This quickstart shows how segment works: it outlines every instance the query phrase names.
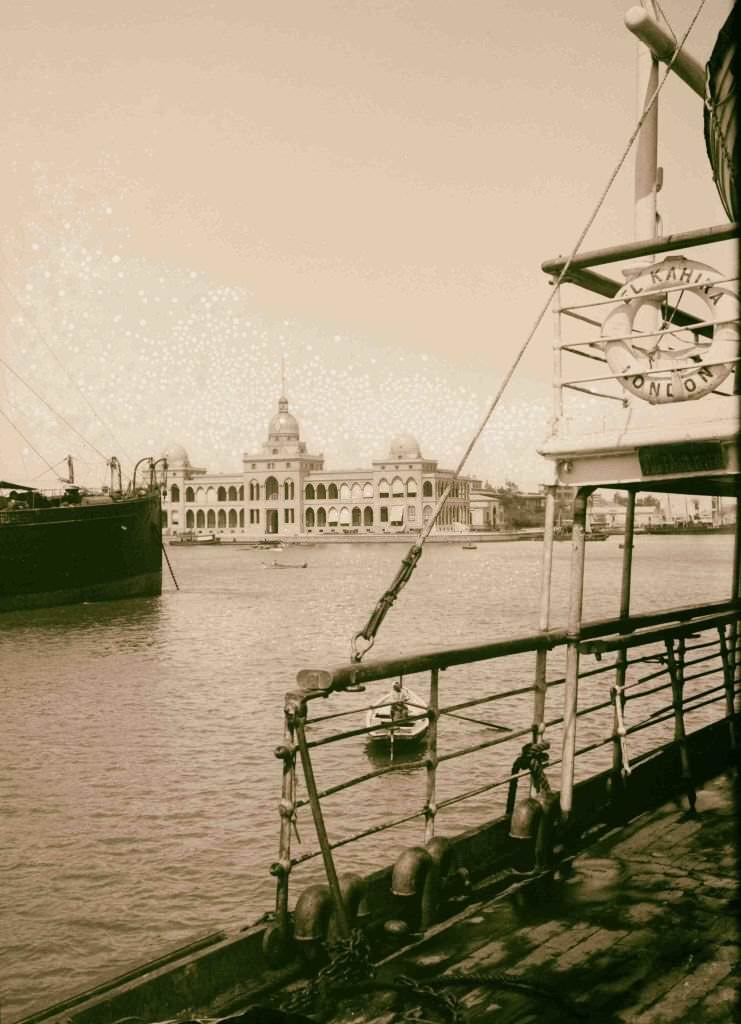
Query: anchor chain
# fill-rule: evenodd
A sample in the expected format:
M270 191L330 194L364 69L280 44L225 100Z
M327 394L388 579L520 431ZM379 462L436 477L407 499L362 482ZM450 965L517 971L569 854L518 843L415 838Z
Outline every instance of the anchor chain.
M375 968L370 959L370 949L363 933L356 928L347 939L339 939L329 947L330 961L308 983L298 988L284 1005L285 1010L302 1011L312 1009L315 1004L328 1005L331 991L339 987L365 982L374 977Z

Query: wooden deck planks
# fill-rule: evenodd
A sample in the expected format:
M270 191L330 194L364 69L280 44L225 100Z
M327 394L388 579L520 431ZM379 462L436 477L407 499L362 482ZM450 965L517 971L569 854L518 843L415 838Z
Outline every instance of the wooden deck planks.
M631 822L623 831L615 829L575 857L557 880L537 880L509 894L478 902L398 956L387 961L378 974L387 976L412 975L420 981L454 976L470 978L471 987L453 987L462 1021L501 1024L554 1024L578 1019L610 1024L724 1024L741 1019L741 939L738 919L739 895L734 788L728 778L720 778L698 792L698 816L689 816L678 804L668 804ZM334 1019L363 1024L388 1024L407 1019L446 1020L445 1014L406 997L396 1014L384 1010ZM513 986L521 981L534 987L520 992Z

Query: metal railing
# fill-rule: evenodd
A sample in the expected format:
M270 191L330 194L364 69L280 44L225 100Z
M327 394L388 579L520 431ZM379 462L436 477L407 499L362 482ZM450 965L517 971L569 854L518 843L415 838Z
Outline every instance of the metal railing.
M276 919L285 926L289 915L289 886L294 869L320 857L342 926L337 851L392 830L407 831L410 824L422 822L415 842L430 842L441 814L465 805L483 814L483 797L490 819L496 817L492 795L501 794L499 809L504 811L504 792L520 780L531 782L528 769L516 765L524 744L550 743L560 752L546 768L560 770L562 787L576 774L581 779L610 768L619 779L657 748L674 743L680 750L683 781L691 806L695 802L686 735L711 721L727 720L731 749L736 748L735 715L741 684L741 648L737 626L740 608L732 601L584 624L577 638L562 630L551 630L484 645L441 650L326 670L299 671L297 690L286 694L284 743L275 751L283 764L279 858L271 869L277 880ZM365 716L380 701L354 697L372 684L402 677L429 678L429 694L389 730L427 719L428 729L418 757L397 761L387 753L370 769L358 750L377 725L349 723ZM323 808L330 799L354 791L403 772L410 796L405 805L360 829L350 827L337 810L328 829ZM578 680L581 699L572 710L563 687L566 679L563 654L571 646L581 658ZM293 837L299 837L300 812L310 809L318 844L294 853ZM413 800L409 778L420 773L424 781L422 802ZM340 759L322 759L322 754L336 746L351 752ZM472 758L474 767L450 773L450 765ZM444 723L453 745L441 747L440 725ZM335 777L346 765L363 767L348 777ZM315 714L318 702L332 700L326 714ZM579 731L580 743L570 746L564 738ZM489 708L497 709L496 721L480 717ZM455 668L466 668L466 677L455 676Z

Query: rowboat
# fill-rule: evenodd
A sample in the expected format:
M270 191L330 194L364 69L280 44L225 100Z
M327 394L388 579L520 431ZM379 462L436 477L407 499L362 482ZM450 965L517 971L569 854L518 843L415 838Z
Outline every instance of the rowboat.
M420 741L426 735L430 721L425 717L410 720L410 716L416 716L427 710L426 703L415 693L404 686L400 678L394 684L393 689L382 698L379 703L370 708L366 717L366 727L371 730L368 734L368 739L373 742L402 743L408 744Z

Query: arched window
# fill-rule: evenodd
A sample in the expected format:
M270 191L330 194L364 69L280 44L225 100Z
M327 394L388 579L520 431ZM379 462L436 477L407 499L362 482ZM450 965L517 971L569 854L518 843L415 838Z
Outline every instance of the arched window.
M432 481L426 480L423 484L423 497L433 497L433 490Z
M197 504L204 504L206 495L205 489L199 486L196 490L195 499Z
M361 509L358 507L354 507L352 510L352 527L361 526Z
M237 490L235 486L230 486L228 490L228 501L237 501Z
M255 481L250 481L249 487L250 501L260 501L260 487L259 483Z
M196 515L196 528L199 529L205 528L205 514L203 510L199 509Z
M378 486L379 490L379 497L384 498L389 497L389 485L387 479L381 479Z
M206 524L208 528L216 528L216 515L215 510L209 508L207 515Z
M325 527L327 520L326 516L326 512L324 508L319 508L317 511L317 527Z
M295 495L295 488L294 481L289 479L289 480L284 481L284 500L287 501L293 500Z
M339 525L343 527L349 527L350 523L350 512L347 507L343 507L340 512L339 519Z
M227 494L225 486L219 486L217 493L217 499L219 502L223 502L227 500Z
M244 528L245 515L244 514L244 508L240 508L239 513L239 526L240 528Z
M352 500L359 500L362 496L362 489L361 485L356 481L352 486Z
M217 522L218 528L222 529L226 529L227 521L226 510L222 509L218 509Z
M338 499L338 490L336 484L330 483L327 489L327 498L330 500L334 500Z
M186 529L192 530L194 527L194 515L193 510L186 510Z
M265 482L265 497L266 501L277 501L279 494L279 485L277 479L269 476Z
M324 484L321 483L317 485L316 492L316 498L319 500L325 500L327 496L326 488Z
M228 524L230 528L237 528L237 511L234 509L230 509L228 513Z
M238 497L240 501L243 501L245 492L244 489L244 485L240 485L238 493Z
M368 498L373 498L373 487L370 482L366 482L363 486L363 497Z
M432 506L424 506L423 511L423 518L424 522L428 522L432 515Z
M186 488L185 495L185 502L194 502L194 493L193 488L189 486Z
M313 484L310 483L305 486L305 498L308 500L315 500L315 490Z
M174 503L180 501L180 490L177 484L173 484L171 488L171 501Z
M342 500L349 500L351 496L350 486L346 483L342 483L339 488L339 498Z
M305 525L307 529L312 529L315 525L315 513L313 508L307 508L305 515Z
M392 486L391 488L392 496L397 497L404 496L404 485L402 479L399 477L395 477L392 481Z
M373 526L373 511L372 507L366 506L363 512L363 526Z
M206 493L206 503L211 504L215 503L216 495L216 489L212 486L208 486Z
M327 521L329 526L337 526L339 518L339 514L338 510L334 505L328 510L327 517Z
M161 512L161 526L164 530L168 525L168 515L167 511L163 509Z
M408 497L416 497L418 492L417 491L417 481L413 478L408 478L406 485L406 492Z

